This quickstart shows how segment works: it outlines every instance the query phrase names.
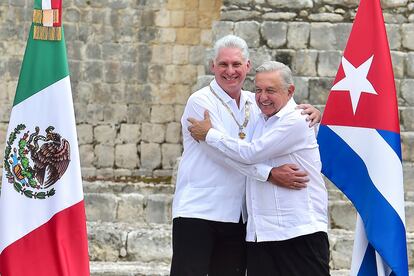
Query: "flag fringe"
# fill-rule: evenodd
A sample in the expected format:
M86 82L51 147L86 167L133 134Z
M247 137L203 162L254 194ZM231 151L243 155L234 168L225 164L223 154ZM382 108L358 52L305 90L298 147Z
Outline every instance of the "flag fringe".
M37 9L33 10L33 23L40 24L42 24L43 16L42 10L38 10Z
M54 24L59 23L59 10L57 9L53 9L53 22Z
M35 25L34 28L33 38L37 40L46 40L59 41L62 39L61 30L62 32L61 27L51 27L39 26Z
M33 12L33 23L38 24L43 24L43 10L34 9ZM57 9L53 9L53 23L55 24L59 23L59 10Z

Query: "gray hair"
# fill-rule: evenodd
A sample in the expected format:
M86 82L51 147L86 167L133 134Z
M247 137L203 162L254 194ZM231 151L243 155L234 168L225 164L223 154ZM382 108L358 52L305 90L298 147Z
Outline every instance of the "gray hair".
M227 35L217 40L214 46L214 55L213 59L215 60L218 57L220 49L227 48L237 48L241 50L242 56L244 60L248 60L249 58L249 52L247 44L245 40L237 36L233 35Z
M291 85L293 85L293 81L292 72L290 68L284 64L280 62L274 61L267 61L255 69L256 73L267 72L279 72L280 76L281 76L285 86L285 88L287 88Z

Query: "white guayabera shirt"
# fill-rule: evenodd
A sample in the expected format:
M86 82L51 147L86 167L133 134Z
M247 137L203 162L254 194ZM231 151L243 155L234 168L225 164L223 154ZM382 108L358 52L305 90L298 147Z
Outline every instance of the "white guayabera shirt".
M327 193L321 173L321 164L318 146L313 128L309 128L306 116L300 115L301 111L295 109L296 104L292 98L280 111L268 119L262 113L257 122L251 142L235 139L217 129L210 129L206 138L207 143L229 157L228 163L241 170L245 168L245 164L252 164L263 162L271 167L275 167L290 163L297 164L300 168L308 173L309 181L306 188L299 190L288 189L274 185L244 171L248 175L247 182L247 208L249 217L247 228L247 241L272 241L283 240L320 231L327 232Z
M192 117L198 120L203 120L205 109L209 111L212 122L215 128L229 136L238 139L239 127L227 108L223 104L211 91L208 86L197 91L190 96L181 119L182 126L184 150L178 170L176 188L173 203L173 218L180 217L198 218L223 222L239 222L242 213L245 222L246 218L245 198L246 184L246 177L224 161L225 157L222 153L203 142L198 143L191 136L187 128L189 124L187 118ZM246 114L245 105L249 105L250 114L248 123L244 131L248 142L252 137L254 127L260 112L254 100L254 93L242 90L239 108L234 100L213 80L210 85L214 91L230 109L239 123L244 122ZM248 167L249 173L264 181L268 178L271 167L262 164Z

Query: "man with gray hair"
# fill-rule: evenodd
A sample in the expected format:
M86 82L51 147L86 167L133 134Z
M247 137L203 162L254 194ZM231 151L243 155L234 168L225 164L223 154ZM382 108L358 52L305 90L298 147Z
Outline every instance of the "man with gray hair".
M229 158L228 163L248 175L246 192L248 217L247 228L247 276L270 276L279 275L300 276L304 275L317 276L329 275L329 245L327 233L328 224L327 209L327 192L321 173L321 163L315 131L309 128L305 117L297 110L295 102L292 97L295 89L290 68L280 62L270 61L263 64L256 69L255 85L256 89L255 98L261 112L251 142L233 138L211 123L209 113L205 112L205 121L188 120L193 124L189 128L194 139L203 140L213 148L218 150ZM292 162L308 173L309 181L306 187L300 190L294 182L289 188L275 185L269 182L263 182L260 178L244 169L245 164L265 163L271 167Z
M243 83L250 68L249 52L246 42L238 36L229 35L218 40L214 47L214 57L210 67L215 77L208 86L197 91L190 96L181 119L184 151L178 169L176 187L173 203L173 254L171 268L171 276L244 276L246 263L245 254L245 222L247 217L245 207L246 177L224 162L223 154L203 143L198 143L192 138L188 129L187 117L202 119L204 110L209 110L213 124L219 130L236 139L250 141L253 136L254 127L258 118L259 111L254 101L254 95L250 92L242 90ZM270 180L281 185L290 185L294 183L306 187L307 174L299 169L297 165L285 165L273 168L267 164L257 164L245 167L263 181ZM309 113L311 122L320 120L320 112L308 104L304 112Z

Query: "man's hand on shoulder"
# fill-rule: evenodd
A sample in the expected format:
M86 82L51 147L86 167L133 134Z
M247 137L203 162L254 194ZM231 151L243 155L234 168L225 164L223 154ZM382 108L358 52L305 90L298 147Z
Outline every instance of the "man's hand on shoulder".
M188 129L191 134L191 136L197 141L201 141L199 140L205 141L208 132L211 127L212 129L212 124L210 118L210 116L208 110L205 110L204 115L204 120L199 121L195 119L190 117L186 119L192 124L188 127Z
M316 108L310 104L300 104L296 107L299 109L302 109L302 114L306 114L309 116L305 119L310 122L309 127L312 127L321 121L321 112Z
M269 177L268 181L269 181L278 186L279 186L291 189L299 190L305 188L309 179L306 172L300 170L300 168L295 164L284 164L284 165L277 167L272 168Z

